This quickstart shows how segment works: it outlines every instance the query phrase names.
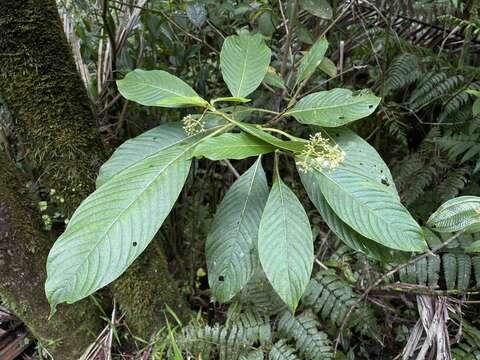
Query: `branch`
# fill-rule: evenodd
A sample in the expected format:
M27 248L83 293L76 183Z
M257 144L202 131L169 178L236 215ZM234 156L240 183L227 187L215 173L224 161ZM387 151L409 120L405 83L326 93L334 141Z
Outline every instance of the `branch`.
M378 286L386 279L403 269L410 265L414 264L419 261L429 256L434 254L443 248L463 234L462 230L451 237L441 244L435 247L430 251L424 253L405 263L398 266L384 274L380 277L368 287L360 297L351 305L342 322L339 328L335 343L334 353L336 353L340 341L341 335L349 319L352 314L354 309L367 297L370 292Z

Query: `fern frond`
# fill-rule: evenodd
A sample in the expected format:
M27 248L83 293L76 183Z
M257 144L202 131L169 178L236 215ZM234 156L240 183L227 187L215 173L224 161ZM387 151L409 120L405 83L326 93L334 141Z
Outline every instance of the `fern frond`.
M476 256L472 257L472 263L474 271L476 286L479 287L480 287L480 256Z
M289 311L286 311L279 320L278 329L281 336L295 341L297 350L308 360L315 360L332 359L334 358L330 340L328 338L327 334L318 330L319 323L315 317L308 313L303 313L297 316L293 316Z
M457 254L457 283L456 288L462 291L466 290L469 286L472 265L470 256L466 254Z
M480 359L480 330L475 327L464 319L462 319L462 332L464 337L463 341L455 346L452 350L453 359L463 360L467 360Z
M456 75L451 77L447 77L445 73L437 73L431 77L428 81L424 82L422 86L416 89L412 94L410 98L409 103L412 109L416 110L434 100L440 98L449 94L460 84L464 81L464 77L461 75Z
M223 326L217 325L212 326L206 325L202 326L193 324L188 326L184 329L183 340L179 346L186 352L195 355L200 355L207 360L213 352L217 352L220 360L237 360L242 355L250 352L255 344L264 345L271 342L271 331L269 318L255 313L243 313L236 319L227 325Z
M288 345L286 340L285 339L281 339L275 343L272 348L269 354L269 360L301 360L296 356L295 351L292 347Z
M336 275L334 271L328 270L324 270L319 272L310 281L302 299L302 304L310 308L322 319L329 322L335 326L339 326L352 305L355 303L358 297L352 290L350 285ZM354 328L361 333L376 339L378 335L378 325L372 309L364 301L359 306L355 307L352 314L349 319L346 327L350 329Z
M281 312L287 308L285 304L274 290L267 279L263 271L259 271L255 273L239 295L239 302L248 308L255 309L256 312L270 316Z
M452 169L447 173L446 178L437 186L437 191L440 196L442 203L457 196L467 183L467 177L470 171L470 169L466 167L462 167L457 169Z
M447 254L443 254L442 258L444 274L445 282L447 290L451 290L455 289L456 280L457 276L457 259L455 254L449 253L445 253Z
M453 160L460 158L460 163L464 163L471 160L475 163L473 173L475 173L480 170L480 131L479 133L465 134L459 134L446 136L436 139L436 142L442 150L446 151L449 157Z
M240 356L239 360L262 360L264 359L264 355L263 351L259 350L254 350L252 351L247 353Z
M420 77L421 73L419 69L418 63L418 59L414 54L404 53L406 54L401 54L394 59L388 69L387 74L385 81L385 92L391 92L396 91L406 87L411 84L415 82Z
M451 121L451 117L456 115L460 111L464 109L469 101L469 95L463 91L456 94L444 104L444 106L438 118L439 122L443 122L450 119L450 122L457 122L455 121Z
M437 255L432 255L428 257L427 256L428 266L427 264L428 272L428 286L431 288L437 288L438 286L438 281L440 277L441 258Z

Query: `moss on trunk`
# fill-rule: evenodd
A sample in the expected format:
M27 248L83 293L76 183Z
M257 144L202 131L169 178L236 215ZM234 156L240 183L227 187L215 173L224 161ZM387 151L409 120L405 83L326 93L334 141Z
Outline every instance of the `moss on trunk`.
M0 0L0 94L14 117L17 133L25 148L26 159L36 175L40 184L53 188L65 198L67 215L72 213L85 197L94 190L94 182L99 166L106 159L89 99L75 67L54 0ZM155 254L157 250L149 248L143 256L113 285L112 289L127 317L130 327L139 335L145 337L162 322L165 302L181 315L187 307L168 271L166 261L162 253ZM37 296L43 288L43 278L39 279L33 294L24 293L26 299L31 295ZM18 313L27 324L31 324L30 312ZM35 255L26 252L25 266ZM18 309L14 297L11 302L13 309ZM41 293L41 301L43 305L45 296ZM3 246L8 247L5 237ZM20 222L24 219L20 217L15 221ZM19 228L19 236L24 236Z
M32 215L27 208L24 182L19 181L12 165L0 157L0 296L3 302L23 320L35 337L41 340L54 355L56 359L78 359L79 355L95 340L102 327L102 322L97 313L96 307L87 300L78 303L73 306L60 306L58 314L48 321L49 311L49 306L43 290L43 285L46 278L45 264L51 241L42 233L36 230Z
M148 340L153 333L165 325L165 305L169 306L181 321L190 319L191 311L173 279L170 275L167 267L167 263L162 250L155 238L145 251L130 267L121 277L112 284L112 288L124 312L131 331L138 336Z
M1 0L0 5L0 92L9 109L13 113L16 124L16 131L25 148L26 159L33 168L41 183L54 189L63 196L68 207L66 212L71 213L94 188L94 178L104 157L103 150L90 102L75 66L57 10L55 0Z

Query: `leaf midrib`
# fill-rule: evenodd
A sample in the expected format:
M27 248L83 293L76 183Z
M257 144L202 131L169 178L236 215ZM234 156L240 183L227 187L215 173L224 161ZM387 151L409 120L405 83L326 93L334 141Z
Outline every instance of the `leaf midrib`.
M282 214L283 220L283 233L284 237L283 239L287 267L288 284L289 282L288 290L291 301L293 295L291 287L292 281L291 274L290 253L288 250L288 233L286 224L287 224L286 208L285 206L284 195L282 189L284 185L281 179L277 179L278 182L277 185L279 189L279 195L281 203Z
M129 165L113 175L101 185L98 188L102 187L104 185L109 181L126 171L140 162L157 155L160 152L167 150L184 142L192 139L198 136L198 133L193 135L187 136L176 141L166 146L161 148ZM207 129L207 132L216 131L224 125L220 125ZM203 138L191 145L195 146L205 138Z
M191 89L195 95L187 95L175 92L175 91L167 89L168 88L163 88L159 86L154 85L150 83L144 82L144 86L150 87L155 89L159 90L176 95L179 97L199 97L197 93L192 89ZM163 98L166 98L166 96L163 96Z
M312 107L295 110L293 108L292 110L285 113L285 116L301 112L305 112L321 110L326 110L355 105L365 102L361 99L355 100L356 101L345 103L332 105L330 106ZM298 106L305 106L302 104L298 104ZM353 99L356 96L352 96Z
M239 86L235 95L233 96L240 97L241 92L245 75L246 72L248 55L251 43L250 39L249 38L248 43L246 49L245 55L243 63L243 68Z
M350 193L344 190L344 188L333 179L320 172L319 172L322 176L322 177L327 179L328 180L338 188L342 191L341 192L345 194L352 199L363 208L365 209L365 211L373 215L383 223L384 223L395 228L397 228L397 227L376 214L377 213L371 210L371 209L361 202L355 197ZM352 227L353 229L362 235L374 241L378 242L378 241L374 239L372 239L367 235L366 235L359 230ZM339 216L347 225L352 226L349 224L343 219ZM327 198L325 198L327 200L327 204L328 202Z
M189 150L197 144L195 143L188 147L183 151L171 160L166 166L162 167L158 174L155 176L153 178L141 191L138 196L137 196L113 219L108 227L102 234L96 242L92 248L84 258L85 260L75 268L75 272L82 266L85 264L86 259L88 259L92 253L96 250L99 244L103 241L110 230L125 213L147 190L164 172L167 169L175 162L179 159ZM147 159L148 157L144 159L143 160ZM154 154L157 155L158 153Z

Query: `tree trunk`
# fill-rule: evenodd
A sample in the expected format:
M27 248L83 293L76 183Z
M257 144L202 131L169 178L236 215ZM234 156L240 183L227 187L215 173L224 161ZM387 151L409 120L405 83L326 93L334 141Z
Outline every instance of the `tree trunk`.
M94 188L94 180L98 169L105 157L90 102L75 66L61 23L54 0L0 0L0 93L14 117L16 134L23 144L26 158L39 182L52 188L65 199L67 216L69 215Z
M65 199L65 212L68 217L85 197L94 190L94 181L100 165L106 158L90 101L78 74L58 14L54 0L0 0L0 94L14 117L16 132L25 149L25 156L40 184L53 189ZM163 318L163 308L166 303L182 316L188 307L179 294L178 288L168 272L165 257L150 247L111 288L119 301L130 327L140 336L147 337ZM9 220L21 223L25 219L11 215ZM43 294L43 283L38 283L41 289ZM30 254L25 259L28 264Z
M102 327L102 321L97 315L97 308L87 300L82 301L72 306L59 306L59 313L50 320L48 318L50 309L44 293L43 286L46 279L46 260L52 241L35 228L34 217L28 209L28 204L25 200L28 196L25 186L25 181L21 181L14 172L14 166L0 156L0 294L2 301L22 319L36 338L42 342L57 359L78 359L81 354L95 339Z

